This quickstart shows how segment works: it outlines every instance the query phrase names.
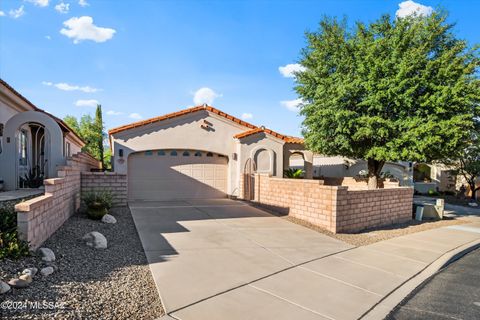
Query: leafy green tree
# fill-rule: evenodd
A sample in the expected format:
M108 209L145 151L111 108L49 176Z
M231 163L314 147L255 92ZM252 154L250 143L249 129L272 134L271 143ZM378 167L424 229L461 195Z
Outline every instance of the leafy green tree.
M74 117L69 115L64 118L64 122L82 138L86 143L82 150L88 153L98 160L102 162L102 168L110 167L106 163L106 161L110 161L110 157L104 152L104 140L106 136L103 123L101 105L98 105L96 111L95 118L88 114L82 116L79 121Z
M476 74L479 64L478 51L469 47L466 41L456 38L444 12L435 12L428 17L414 16L392 19L388 14L369 24L359 22L349 29L345 20L322 18L317 32L306 32L307 46L303 49L300 63L306 69L296 74L296 91L303 102L300 107L300 113L304 116L303 131L307 147L314 151L327 155L336 155L367 160L368 167L369 187L376 188L378 178L385 162L403 160L408 161L427 162L457 155L464 147L478 110L480 95L480 84Z

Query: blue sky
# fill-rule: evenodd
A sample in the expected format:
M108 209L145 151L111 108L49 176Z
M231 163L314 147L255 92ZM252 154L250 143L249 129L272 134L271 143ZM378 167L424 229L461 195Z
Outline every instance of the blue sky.
M348 17L349 21L372 21L384 13L395 15L402 1L369 0L331 1L224 1L70 0L0 0L0 76L38 106L60 117L70 114L76 116L94 112L93 104L97 101L103 105L106 129L134 121L164 114L194 105L195 93L202 88L208 88L197 93L197 101L209 101L217 108L258 125L264 125L287 135L300 135L301 118L287 101L298 99L293 90L294 78L282 75L278 68L298 61L300 49L305 45L304 34L306 30L314 31L322 15ZM480 43L480 1L457 0L445 1L419 1L414 2L423 6L421 10L440 7L450 10L450 22L457 22L455 33L471 43ZM411 1L402 10L411 10Z

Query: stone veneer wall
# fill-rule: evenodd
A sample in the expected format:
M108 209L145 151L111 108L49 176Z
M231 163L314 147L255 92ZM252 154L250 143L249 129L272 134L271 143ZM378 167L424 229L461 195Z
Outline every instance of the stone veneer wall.
M85 153L79 153L67 159L67 165L57 168L58 178L48 179L44 180L45 190L45 194L40 196L18 204L14 207L17 213L17 228L21 239L28 241L31 249L36 249L58 229L80 206L81 176L81 172L100 167L100 163Z
M81 172L81 190L82 194L86 192L93 191L108 191L112 193L113 199L113 206L127 206L127 176L124 174L119 174L111 172Z
M332 232L354 232L369 228L405 222L412 218L413 189L408 187L397 187L373 190L351 190L344 186L325 186L321 180L287 179L277 178L256 174L255 179L255 202L271 210L286 214L324 228Z

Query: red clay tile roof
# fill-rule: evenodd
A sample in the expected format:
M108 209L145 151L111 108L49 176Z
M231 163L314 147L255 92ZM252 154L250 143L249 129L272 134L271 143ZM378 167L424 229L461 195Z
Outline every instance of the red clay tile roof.
M287 143L302 143L305 141L300 138L282 135L272 130L258 127L221 111L211 106L205 105L203 106L198 106L156 117L136 122L122 126L114 128L109 130L109 137L113 134L125 131L130 129L135 128L169 119L175 118L181 116L199 111L205 110L223 117L246 127L251 129L236 135L233 137L240 139L247 136L261 132L264 132L271 135L283 140Z
M51 117L66 131L71 133L81 142L85 145L86 144L84 140L61 119L39 108L22 95L6 82L2 79L0 77L0 83L22 100L26 103L33 108L34 111L41 112L46 114Z
M287 143L304 143L304 140L301 138L286 136L269 129L263 128L255 128L255 129L243 132L238 134L234 136L234 138L241 139L251 135L263 132L264 133L269 134L286 142Z
M126 125L114 128L109 130L109 135L110 135L127 130L134 128L161 121L200 111L205 110L223 117L251 129L254 129L258 127L232 116L221 111L213 107L205 105L206 106L198 106L175 112L171 113L165 115L144 120L136 122Z

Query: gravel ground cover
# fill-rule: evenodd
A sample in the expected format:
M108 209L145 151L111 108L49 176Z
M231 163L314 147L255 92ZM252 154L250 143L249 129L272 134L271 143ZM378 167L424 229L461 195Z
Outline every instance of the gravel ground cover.
M406 223L392 225L392 226L367 230L358 233L344 234L335 234L327 230L302 220L288 216L282 217L289 221L306 227L321 233L340 240L355 246L362 246L371 244L380 241L427 230L451 225L464 224L469 222L468 218L459 218L453 219L453 218L436 221L420 221L412 220Z
M82 214L73 215L43 246L52 249L56 256L56 260L53 264L56 271L45 278L38 273L28 288L20 289L12 289L7 293L0 296L0 319L155 319L163 315L163 309L152 277L132 218L128 208L113 208L111 214L117 218L117 224L106 224L88 219ZM6 260L0 262L0 279L6 282L28 267L42 268L47 265L38 257L31 256L17 261ZM108 239L108 248L104 250L87 247L81 239L85 234L92 231L98 231ZM39 303L44 308L39 308L35 303Z

